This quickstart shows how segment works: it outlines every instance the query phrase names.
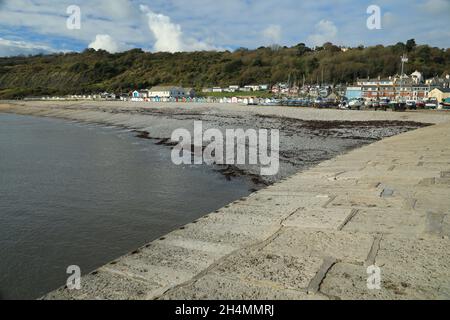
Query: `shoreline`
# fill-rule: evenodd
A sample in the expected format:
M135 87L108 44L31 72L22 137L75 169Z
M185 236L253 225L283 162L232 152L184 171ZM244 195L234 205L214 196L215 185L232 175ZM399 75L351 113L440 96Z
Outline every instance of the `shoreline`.
M225 211L229 210L235 206L245 202L249 201L249 199L254 199L255 196L259 194L271 193L272 188L278 189L280 185L284 185L286 182L290 181L296 177L296 176L301 175L301 171L300 173L296 173L291 176L282 178L267 188L255 193L247 198L241 199L236 201L222 209L219 210L214 213L207 215L190 225L196 226L200 223L205 219L209 219L210 217L215 215L220 214L225 210ZM139 255L143 251L148 251L149 247L153 247L154 243L157 243L158 241L154 241L156 242L148 244L142 247L128 255L115 260L111 263L107 264L103 267L98 270L100 270L100 274L104 272L105 268L109 271L108 266L114 266L121 261L128 259L133 256ZM61 298L66 297L67 291L62 288L43 297L49 299L56 298ZM370 148L373 144L369 144L369 145L363 148L357 147L352 149L351 151L347 150L345 153L344 157L350 153L358 153L358 151L366 148ZM149 298L161 297L165 296L166 293L171 292L176 290L177 285L168 291L160 292L159 290L157 295L153 295ZM321 161L319 167L328 162L332 162L336 159L341 158L342 154L336 157L330 158L325 161ZM85 277L94 278L98 277L99 273L98 271L96 271ZM170 148L170 142L163 139L157 143L166 144ZM183 232L187 227L183 227L183 228L168 235L170 237L171 234L179 232ZM164 242L168 237L164 235L158 242ZM304 172L310 171L310 170L314 171L317 166L312 166ZM320 294L318 295L314 295L309 298L324 298ZM149 132L145 132L143 138L147 139L150 134ZM373 142L378 141L374 144L376 144L381 142L378 140L371 141ZM382 139L381 143L382 142L386 140L391 140L389 139ZM227 251L225 248L221 247L225 252ZM0 106L0 112L2 111L1 104ZM139 130L136 130L136 133L139 133ZM397 137L402 137L403 135L396 136ZM153 140L155 138L149 138ZM273 231L273 227L270 229ZM120 276L120 271L118 275ZM307 298L309 296L304 296ZM209 252L209 248L207 251ZM174 242L178 243L177 241ZM405 135L409 134L404 134Z
M391 137L324 162L312 169L300 173L237 201L105 265L81 279L83 284L81 291L70 291L63 287L41 298L47 300L73 299L206 300L251 300L280 299L285 300L450 299L449 260L446 249L450 244L450 222L447 215L433 216L449 207L450 183L448 177L450 148L443 142L431 145L425 155L424 148L435 136L450 137L450 123L433 126ZM374 264L383 269L382 290L366 289L366 268Z
M228 128L250 129L280 129L280 170L277 176L260 176L260 167L255 165L218 166L217 171L223 173L227 179L237 176L246 176L258 186L264 187L346 152L397 134L412 130L441 121L443 117L429 114L404 113L400 114L394 113L350 112L337 110L297 109L278 107L242 107L233 105L185 104L154 104L102 102L98 103L56 103L17 102L5 105L0 102L0 111L20 114L59 118L88 123L110 125L135 131L138 137L155 141L155 144L164 145L170 148L174 145L170 138L173 131L183 127L192 133L194 121L201 121L205 124L204 129L217 128L222 131ZM376 115L389 120L376 119ZM352 120L357 115L357 121Z

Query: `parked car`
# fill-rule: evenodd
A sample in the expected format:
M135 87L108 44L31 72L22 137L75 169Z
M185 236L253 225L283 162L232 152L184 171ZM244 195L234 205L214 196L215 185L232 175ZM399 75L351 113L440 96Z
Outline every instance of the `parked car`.
M379 109L386 111L390 104L390 100L386 98L382 99L381 99L379 103Z
M428 109L433 109L433 110L437 109L437 108L439 104L436 98L430 98L425 101L425 108Z
M366 109L370 109L373 108L373 100L367 100L364 102L364 106Z
M402 101L391 101L389 105L392 111L401 112L405 111L407 107L406 102Z
M376 100L372 102L372 105L373 109L378 110L380 107L380 102Z
M347 101L341 101L339 104L338 108L341 109L346 110L344 109L349 109L349 107Z
M363 105L364 101L364 99L360 98L356 99L354 99L350 101L349 101L348 105L349 109L354 110L360 110Z
M424 109L425 107L425 102L423 101L417 101L416 104L416 108L419 109Z
M406 105L407 109L411 110L415 110L417 109L416 102L417 101L412 100L408 100L407 102L406 100Z

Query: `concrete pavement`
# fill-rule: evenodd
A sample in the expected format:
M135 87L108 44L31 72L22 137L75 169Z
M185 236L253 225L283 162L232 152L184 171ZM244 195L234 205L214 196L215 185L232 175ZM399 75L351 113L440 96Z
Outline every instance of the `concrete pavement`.
M300 173L204 217L99 269L82 279L82 291L58 290L47 295L44 299L450 299L450 123L444 123L386 139L325 162L310 170ZM367 286L367 268L371 264L381 268L381 290L369 290Z

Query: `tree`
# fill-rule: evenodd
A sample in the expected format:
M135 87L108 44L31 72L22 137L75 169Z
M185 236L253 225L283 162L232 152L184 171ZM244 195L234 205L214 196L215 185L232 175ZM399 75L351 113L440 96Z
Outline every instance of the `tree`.
M414 39L411 39L406 42L406 49L409 53L410 52L416 47L416 43Z
M307 64L309 72L310 73L319 67L319 60L315 57L312 58L312 59L308 61L308 66Z

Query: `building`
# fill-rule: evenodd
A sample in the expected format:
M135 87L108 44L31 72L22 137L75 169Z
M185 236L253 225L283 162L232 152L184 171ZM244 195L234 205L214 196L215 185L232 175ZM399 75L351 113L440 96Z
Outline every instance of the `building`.
M285 83L279 83L274 85L273 85L271 89L271 92L275 94L287 94L289 91L289 85Z
M109 100L115 100L117 98L116 94L112 93L105 92L100 94L102 99Z
M423 84L423 77L421 73L416 70L411 76L403 75L404 76L395 75L395 76L383 79L379 77L375 79L358 79L357 83L361 88L362 94L362 98L376 100L385 98L393 100L399 98L406 100L422 100L427 98L432 86Z
M358 86L355 86L351 87L347 87L345 96L349 99L349 100L362 98L362 87Z
M422 84L424 79L422 73L420 73L420 72L416 70L415 72L411 74L411 78L414 84Z
M148 98L179 98L186 97L186 93L184 89L180 87L170 86L156 86L149 90Z
M450 88L436 88L432 90L431 90L429 94L429 97L432 98L436 98L438 102L442 102L444 100L448 98L450 98Z
M148 97L148 91L140 90L141 91L136 90L131 93L132 98L137 99L143 99Z
M243 88L247 89L249 91L260 91L260 86L258 85L248 85Z
M395 81L392 77L385 79L381 79L380 77L375 79L366 79L360 80L358 78L357 85L361 87L361 97L367 99L383 99L381 98L395 99L396 95L395 85Z
M447 74L444 78L435 77L433 78L427 79L425 82L425 84L432 86L446 88L450 88L450 75Z
M415 101L419 100L423 100L429 97L429 94L431 90L431 87L423 84L418 84L416 85L412 85L411 88L411 94L409 99L407 100L415 100Z

